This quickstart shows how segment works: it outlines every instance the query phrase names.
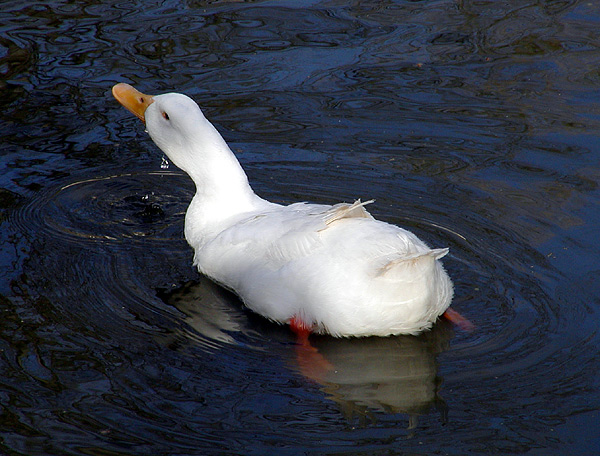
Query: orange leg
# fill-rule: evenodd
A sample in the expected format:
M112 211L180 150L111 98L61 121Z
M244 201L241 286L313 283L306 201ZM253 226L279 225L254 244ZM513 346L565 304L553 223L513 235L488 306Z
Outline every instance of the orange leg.
M475 329L475 325L466 318L456 311L450 308L449 308L444 312L443 316L449 321L460 328L462 330L467 332L471 332Z
M309 338L312 328L304 323L299 317L295 316L289 321L290 327L297 337L296 354L296 358L300 372L305 377L318 382L324 381L325 375L334 368L331 364L318 350L310 344Z
M308 339L308 338L312 331L312 327L308 325L297 316L295 316L290 319L289 324L292 331L297 335L299 345L310 345Z

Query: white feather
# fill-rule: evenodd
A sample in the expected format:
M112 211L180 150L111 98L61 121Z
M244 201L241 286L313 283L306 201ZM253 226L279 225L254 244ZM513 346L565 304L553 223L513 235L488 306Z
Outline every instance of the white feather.
M170 159L192 177L196 186L196 193L186 215L185 236L195 251L194 262L200 271L236 293L249 308L270 319L284 324L297 317L318 332L342 336L413 334L428 328L449 306L453 293L452 283L439 261L448 249L431 249L413 234L401 228L374 219L363 207L370 202L329 206L301 203L284 206L265 201L254 194L240 165L218 132L206 119L192 100L180 94L168 94L155 97L145 114L149 135Z

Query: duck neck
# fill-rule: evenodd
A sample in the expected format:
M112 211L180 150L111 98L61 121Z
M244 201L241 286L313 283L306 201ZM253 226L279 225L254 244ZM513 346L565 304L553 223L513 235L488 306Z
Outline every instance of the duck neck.
M196 193L187 211L185 232L187 241L195 248L199 248L206 242L226 228L240 215L256 209L268 203L257 196L249 185L248 178L234 154L214 127L210 126L208 133L205 128L199 137L193 138L180 147L187 147L183 152L180 148L178 154L174 155L173 163L190 175L196 186Z
M166 154L173 163L188 174L194 182L196 187L196 198L204 201L208 204L219 204L224 210L235 211L242 208L256 197L250 186L246 175L235 156L216 129L203 117L198 123L199 127L184 137L162 137L151 133L152 138Z
M219 141L215 141L209 144L205 144L202 151L192 151L190 155L194 161L185 171L189 174L196 186L196 197L208 203L218 203L224 210L235 211L240 210L256 197L249 184L248 179L238 160L225 142L219 137Z

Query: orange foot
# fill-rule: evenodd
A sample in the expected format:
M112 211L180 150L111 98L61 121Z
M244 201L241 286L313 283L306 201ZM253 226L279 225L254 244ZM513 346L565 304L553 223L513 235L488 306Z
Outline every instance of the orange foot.
M450 308L449 308L444 312L443 316L449 321L460 328L462 330L467 332L471 332L475 329L475 325L466 318L456 311Z
M324 380L326 374L333 369L333 365L314 347L310 344L309 337L311 333L312 327L303 322L299 317L295 316L289 321L290 327L297 337L296 354L296 358L300 372L304 376L314 381L321 382Z

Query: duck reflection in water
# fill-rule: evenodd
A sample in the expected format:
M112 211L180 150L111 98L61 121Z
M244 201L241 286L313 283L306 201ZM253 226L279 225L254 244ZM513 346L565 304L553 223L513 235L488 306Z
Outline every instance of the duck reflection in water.
M337 403L347 418L367 418L372 410L388 413L407 413L410 418L409 430L415 427L417 416L427 412L434 406L442 412L442 420L446 420L446 405L438 394L440 379L437 374L437 365L436 356L445 350L453 333L450 323L440 321L429 331L417 336L397 336L385 338L374 337L355 339L339 339L323 336L312 336L310 347L297 345L298 370L306 377L318 383L331 400Z
M367 421L374 418L373 412L402 413L409 415L408 431L416 428L418 416L427 413L433 408L440 411L442 420L446 419L446 406L439 394L440 379L437 374L437 355L446 350L453 333L452 324L441 320L430 330L418 336L398 336L383 338L375 337L342 339L325 336L312 335L310 344L294 343L294 355L289 358L288 365L307 379L319 385L328 398L335 402L348 420ZM265 338L289 340L290 332L279 326L261 319L242 307L236 296L203 277L200 282L190 282L177 289L167 292L159 292L159 296L165 303L174 307L184 314L185 324L177 334L172 334L168 343L176 349L192 340L210 349L217 349L225 344L237 344L242 334L254 340L258 346ZM255 330L256 325L264 325L259 332ZM280 355L285 358L285 352Z

